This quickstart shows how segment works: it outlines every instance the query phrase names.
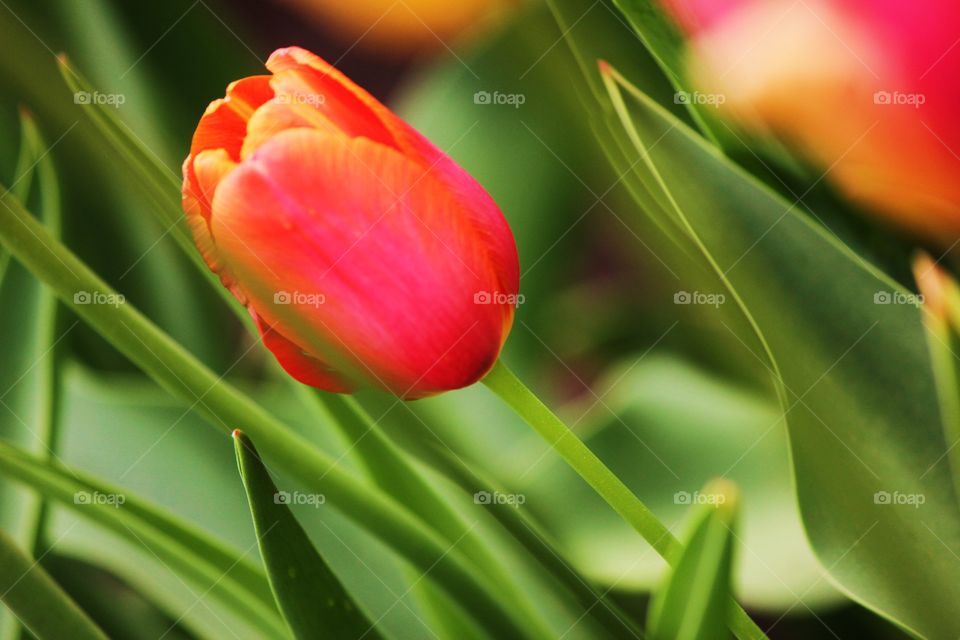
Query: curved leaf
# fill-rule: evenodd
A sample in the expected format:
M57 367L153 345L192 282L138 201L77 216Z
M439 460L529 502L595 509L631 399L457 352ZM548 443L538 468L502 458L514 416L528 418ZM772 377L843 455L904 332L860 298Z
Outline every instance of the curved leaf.
M0 371L0 437L44 456L53 455L58 387L55 364L59 351L57 299L20 265L9 261L9 254L0 248L0 308L16 309L16 313L0 314L0 360L5 364ZM55 236L60 234L60 195L56 172L49 151L31 115L21 109L21 142L12 191L21 199L29 199L32 185L37 184L39 210L45 225ZM38 546L45 511L41 498L7 486L0 486L0 524L26 549L35 550ZM0 638L11 638L18 634L16 621L0 611Z
M608 78L611 100L653 183L660 188L674 215L703 254L753 330L742 343L771 374L779 390L789 430L797 490L804 523L814 549L827 570L849 595L914 633L935 637L960 635L960 620L947 613L960 596L960 583L956 580L960 543L960 513L945 455L947 450L920 311L909 302L911 294L872 267L806 215L728 161L720 153L611 70Z

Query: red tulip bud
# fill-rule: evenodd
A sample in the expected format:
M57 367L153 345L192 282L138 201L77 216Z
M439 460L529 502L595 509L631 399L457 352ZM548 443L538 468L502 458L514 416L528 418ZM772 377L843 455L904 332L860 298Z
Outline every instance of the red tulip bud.
M293 47L277 50L266 64L272 75L252 76L230 84L225 98L212 102L199 122L183 172L184 208L198 246L210 268L248 309L261 332L264 343L292 376L308 385L345 393L362 386L384 389L404 398L416 398L469 385L483 377L495 363L512 323L519 284L518 258L512 233L496 204L477 182L434 145L325 61L303 49Z

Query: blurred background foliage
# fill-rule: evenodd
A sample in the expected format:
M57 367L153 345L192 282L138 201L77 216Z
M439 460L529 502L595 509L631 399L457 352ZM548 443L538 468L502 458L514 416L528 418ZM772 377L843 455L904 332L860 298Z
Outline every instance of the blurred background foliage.
M346 464L353 464L348 444L303 416L290 392L265 366L267 359L149 215L123 161L110 154L58 75L55 56L63 51L103 92L124 95L119 116L176 176L201 110L235 78L259 73L270 50L294 43L319 53L405 117L476 176L498 202L512 225L520 249L523 296L505 357L666 523L678 524L686 511L676 495L695 492L710 476L727 475L741 486L743 517L737 595L774 638L900 637L899 631L840 596L814 560L797 515L784 427L768 374L722 315L705 308L672 304L674 294L707 280L696 261L656 254L622 180L605 159L570 77L576 70L555 19L541 2L462 3L440 24L430 18L451 11L450 3L418 2L414 20L403 3L394 3L384 23L367 35L362 27L388 3L283 2L203 0L133 3L120 0L3 0L0 4L0 177L12 183L19 144L18 107L35 113L61 175L64 241L102 276L200 359L277 411ZM244 551L252 548L254 537L230 442L199 425L201 419L155 386L92 331L65 312L58 322L57 370L61 385L56 457L159 503ZM434 469L430 477L464 509L472 508L441 474L450 451L491 479L527 495L524 511L543 524L570 561L641 619L647 591L663 569L662 562L542 442L480 387L409 405L366 393L360 399L389 432ZM48 569L113 637L227 637L242 623L222 618L157 558L59 507L51 507L42 533L22 532ZM334 510L303 508L298 513L320 552L389 638L424 638L429 617L422 593L406 593L410 576L391 552ZM15 263L0 292L1 434L34 447L16 416L34 403L29 386L34 362L13 360L33 329L26 319L39 293ZM622 19L602 0L581 25L634 58L648 92L667 104L672 91ZM488 518L482 525L518 568L517 574L568 637L592 637L589 624L577 625L578 611L550 596L550 584ZM905 279L905 255L888 234L840 213L830 227ZM17 521L34 498L4 482L0 525ZM524 95L522 106L478 104L473 96L481 91ZM804 182L803 170L766 175L773 187ZM810 199L838 203L825 186ZM763 173L754 158L736 158Z

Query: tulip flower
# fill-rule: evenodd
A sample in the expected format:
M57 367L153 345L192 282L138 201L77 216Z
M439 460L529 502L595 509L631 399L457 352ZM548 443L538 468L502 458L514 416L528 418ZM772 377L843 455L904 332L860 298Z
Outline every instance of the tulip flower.
M960 235L960 120L955 116L960 92L960 49L957 45L960 5L953 0L906 2L899 0L722 0L663 0L691 39L691 72L700 90L724 95L723 108L758 130L773 130L795 146L823 170L851 198L920 233L950 241Z
M306 50L293 47L274 51L266 65L272 74L239 79L228 87L225 98L212 102L199 122L183 172L184 209L198 247L209 266L251 314L267 346L287 372L305 384L332 391L348 392L364 386L384 389L404 398L417 398L469 385L483 377L496 361L512 323L519 284L518 258L512 233L496 204L477 182L433 144L329 64Z

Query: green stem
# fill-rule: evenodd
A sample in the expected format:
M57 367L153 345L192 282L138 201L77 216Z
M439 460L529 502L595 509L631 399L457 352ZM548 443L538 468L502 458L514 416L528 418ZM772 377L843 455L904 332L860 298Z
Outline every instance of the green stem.
M471 614L501 637L527 637L526 624L513 615L494 587L462 560L460 549L443 541L400 504L354 477L333 459L293 432L254 402L212 372L129 304L90 304L90 296L79 301L74 296L81 292L101 294L100 300L115 300L116 293L78 258L57 240L7 191L0 189L0 238L11 254L114 346L169 392L186 402L226 434L239 427L255 441L268 461L290 474L306 488L325 495L330 502L398 552L430 578L443 585Z
M483 380L484 384L509 406L548 442L555 451L628 523L669 563L673 565L679 557L682 546L669 530L633 492L528 388L501 360L493 368ZM729 622L730 630L741 640L759 640L767 637L738 604L732 610Z

